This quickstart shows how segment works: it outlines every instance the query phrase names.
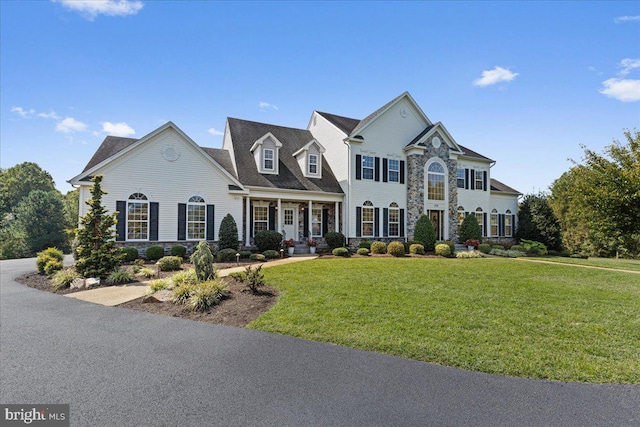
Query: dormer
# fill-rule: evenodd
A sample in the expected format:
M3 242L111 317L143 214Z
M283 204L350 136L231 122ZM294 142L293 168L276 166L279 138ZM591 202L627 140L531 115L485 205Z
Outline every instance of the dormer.
M297 161L305 177L310 178L322 178L322 155L325 151L325 149L317 140L313 139L300 149L293 154Z
M254 142L250 150L253 153L255 162L259 172L265 174L278 174L279 154L279 150L282 145L280 141L270 132L269 132Z

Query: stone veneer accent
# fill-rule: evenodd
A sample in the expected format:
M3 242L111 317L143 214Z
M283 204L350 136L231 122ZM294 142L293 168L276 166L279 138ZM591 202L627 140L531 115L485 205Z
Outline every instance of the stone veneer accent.
M406 230L409 240L413 239L413 235L416 222L425 211L425 165L432 157L437 157L444 161L448 169L448 228L449 240L456 241L458 236L457 213L457 207L458 203L457 198L457 160L450 159L450 150L443 137L437 132L425 142L425 149L423 154L419 155L411 155L407 156L407 209ZM431 141L434 137L439 137L442 143L437 149L432 146Z

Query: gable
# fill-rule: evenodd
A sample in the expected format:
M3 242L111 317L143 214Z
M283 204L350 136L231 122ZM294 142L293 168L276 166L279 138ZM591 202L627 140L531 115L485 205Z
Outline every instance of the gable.
M430 123L413 104L408 98L401 98L392 104L387 106L383 111L378 112L376 116L368 121L365 126L360 126L353 131L351 135L353 137L361 136L364 141L364 145L368 146L372 143L381 143L400 150L418 134L430 124Z

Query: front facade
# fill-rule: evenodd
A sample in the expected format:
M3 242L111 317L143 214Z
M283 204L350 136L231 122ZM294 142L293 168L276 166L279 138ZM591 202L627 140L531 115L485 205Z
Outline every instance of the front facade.
M441 123L432 123L406 91L363 120L314 111L306 129L291 128L231 118L227 118L222 149L200 147L171 122L138 139L107 137L83 171L68 182L80 188L80 216L86 212L92 176L103 174L104 206L118 212L117 240L123 245L144 248L152 244L193 246L200 240L217 241L220 222L227 213L235 218L243 245L251 248L254 234L262 230L276 230L299 243L312 238L322 242L326 232L338 231L344 234L353 248L362 240L411 240L416 220L423 214L432 219L438 240L456 240L460 223L467 213L475 214L486 238L509 239L514 235L519 192L490 177L494 161L456 143Z

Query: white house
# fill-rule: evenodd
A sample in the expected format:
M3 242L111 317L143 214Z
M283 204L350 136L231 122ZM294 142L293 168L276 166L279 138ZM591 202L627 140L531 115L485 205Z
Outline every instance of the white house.
M457 240L459 225L466 213L475 213L487 239L511 238L514 233L519 192L492 178L491 171L494 161L457 143L441 122L432 123L406 91L362 120L314 111L305 130L231 118L227 118L222 149L200 147L170 121L140 139L107 137L82 172L68 182L80 188L80 216L86 212L92 176L103 174L104 206L118 212L117 240L126 246L145 247L152 244L191 246L201 240L216 242L221 219L228 213L235 218L243 244L249 248L256 231L271 229L299 242L312 238L321 240L328 231L342 231L353 248L362 240L411 240L416 220L425 213L432 219L438 240Z

